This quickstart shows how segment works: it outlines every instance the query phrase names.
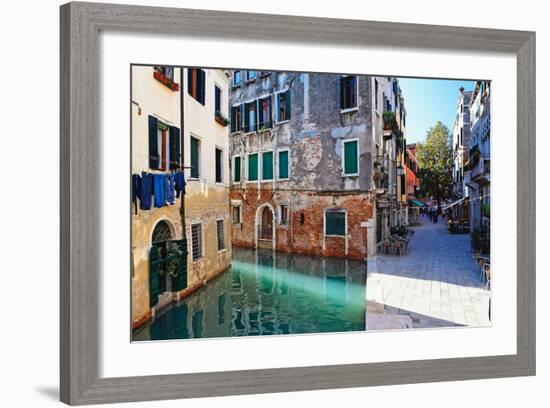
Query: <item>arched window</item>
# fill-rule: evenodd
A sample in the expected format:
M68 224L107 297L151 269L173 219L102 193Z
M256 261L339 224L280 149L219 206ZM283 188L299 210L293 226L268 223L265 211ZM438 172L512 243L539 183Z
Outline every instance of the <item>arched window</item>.
M165 243L171 240L172 238L170 229L166 221L160 221L155 227L155 228L152 235L152 243L153 245L158 244Z
M160 221L155 227L152 236L152 246L156 249L156 253L159 259L163 259L168 257L172 237L169 225L166 221ZM170 286L170 280L167 275L167 264L164 262L158 262L156 270L158 278L158 294L171 290Z

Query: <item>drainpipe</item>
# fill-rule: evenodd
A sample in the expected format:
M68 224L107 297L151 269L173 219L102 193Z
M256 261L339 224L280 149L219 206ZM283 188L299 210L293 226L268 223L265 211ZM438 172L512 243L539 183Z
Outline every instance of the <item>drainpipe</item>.
M184 132L184 70L183 65L180 69L180 143L181 149L180 162L181 160L180 168L183 173L184 171L184 139L185 141ZM182 228L182 239L186 240L186 234L185 211L185 192L181 195L180 204L180 212Z

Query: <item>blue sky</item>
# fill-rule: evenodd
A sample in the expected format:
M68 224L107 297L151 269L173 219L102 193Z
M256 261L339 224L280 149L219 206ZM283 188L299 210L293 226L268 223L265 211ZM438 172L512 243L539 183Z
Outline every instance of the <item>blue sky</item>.
M407 143L421 142L425 141L426 133L438 120L445 124L451 133L456 114L456 104L459 92L458 90L462 85L466 91L473 90L476 81L452 80L425 79L399 78L399 83L402 90L402 94L405 99L405 107L407 112L406 123L406 137Z

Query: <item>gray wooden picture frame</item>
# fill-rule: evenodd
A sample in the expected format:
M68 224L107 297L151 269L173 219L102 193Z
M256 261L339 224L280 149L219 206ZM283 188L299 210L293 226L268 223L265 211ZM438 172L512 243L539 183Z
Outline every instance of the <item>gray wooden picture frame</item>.
M322 389L535 375L535 32L286 16L76 2L61 6L60 141L61 224L60 269L60 389L61 401L70 404L91 404ZM100 196L99 77L99 34L101 30L253 40L337 44L360 47L368 45L507 53L517 55L517 354L513 355L307 367L115 378L99 378L99 312L100 230L98 201Z

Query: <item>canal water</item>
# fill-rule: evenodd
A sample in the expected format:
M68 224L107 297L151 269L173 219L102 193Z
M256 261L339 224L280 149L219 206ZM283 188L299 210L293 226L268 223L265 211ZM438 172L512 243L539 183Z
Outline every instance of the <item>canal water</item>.
M178 304L160 313L153 321L134 332L133 340L156 340L311 333L365 331L365 301L366 271L364 262L276 252L268 250L256 250L233 248L232 267L213 281Z

